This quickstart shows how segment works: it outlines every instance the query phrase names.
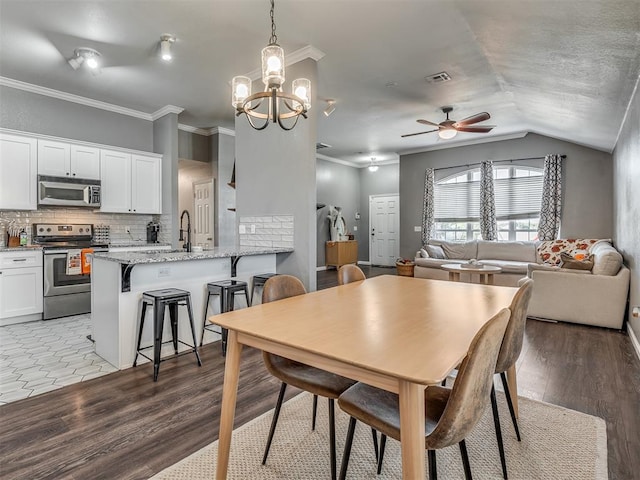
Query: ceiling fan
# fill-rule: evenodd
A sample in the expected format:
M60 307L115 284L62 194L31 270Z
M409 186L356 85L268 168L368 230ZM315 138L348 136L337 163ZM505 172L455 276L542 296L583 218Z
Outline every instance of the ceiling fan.
M470 126L475 124L490 119L490 114L486 112L479 113L458 121L449 119L449 114L453 109L453 107L447 106L442 108L442 112L446 114L446 120L438 124L427 120L420 119L416 121L421 124L437 127L436 129L432 130L402 135L403 138L437 131L440 138L445 139L450 139L456 136L457 132L487 133L496 127L492 125Z

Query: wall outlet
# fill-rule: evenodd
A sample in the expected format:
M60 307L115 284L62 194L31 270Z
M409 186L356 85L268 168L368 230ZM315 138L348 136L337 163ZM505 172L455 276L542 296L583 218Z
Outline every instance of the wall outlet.
M639 318L640 316L640 306L634 306L632 309L632 316L635 318Z
M246 234L246 226L244 224L240 224L239 227L239 234Z
M353 227L353 231L357 231L358 229L357 225L354 225Z
M124 229L125 227L125 232L129 234L131 233L131 229L130 226L125 226Z
M168 277L172 274L171 273L170 267L166 266L164 267L160 267L158 271L158 276L159 278Z
M256 226L255 224L251 224L250 229L250 233L255 234L256 232Z

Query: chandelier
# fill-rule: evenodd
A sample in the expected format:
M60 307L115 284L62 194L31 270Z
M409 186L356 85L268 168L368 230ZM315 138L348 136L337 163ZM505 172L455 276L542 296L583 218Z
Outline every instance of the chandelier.
M282 86L285 80L284 59L284 50L278 45L277 40L274 16L274 0L271 0L270 16L271 20L271 34L268 45L262 50L262 80L265 86L264 91L251 94L252 79L245 76L235 76L232 81L232 105L236 110L236 117L244 113L250 124L255 130L264 130L270 122L279 124L282 129L289 130L294 128L300 116L307 118L307 113L311 106L311 81L305 78L296 79L292 83L292 95L283 91ZM283 123L283 120L294 119L293 122Z

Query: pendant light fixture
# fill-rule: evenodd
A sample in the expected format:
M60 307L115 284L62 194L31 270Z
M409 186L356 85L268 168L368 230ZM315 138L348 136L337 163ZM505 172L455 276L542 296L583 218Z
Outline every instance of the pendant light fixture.
M271 22L271 34L268 45L262 50L262 80L265 86L264 91L251 94L252 80L245 76L235 76L232 81L232 105L237 111L237 116L244 113L251 126L257 130L264 130L270 122L279 124L282 129L289 130L294 128L300 116L307 118L307 113L311 106L311 81L304 78L297 79L292 82L292 94L285 93L282 88L285 79L284 52L277 42L276 30L274 16L274 0L271 0L270 18ZM291 118L293 122L283 123ZM261 120L259 124L254 121Z
M378 169L380 167L373 162L377 159L375 157L371 157L370 165L368 166L368 170L371 172L376 172Z

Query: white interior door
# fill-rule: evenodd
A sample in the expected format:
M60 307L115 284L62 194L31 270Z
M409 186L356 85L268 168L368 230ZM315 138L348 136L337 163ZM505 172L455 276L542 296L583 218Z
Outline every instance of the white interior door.
M202 246L204 248L212 248L214 245L214 222L213 215L214 209L213 180L211 179L193 183L194 199L194 245Z
M371 195L370 200L370 260L371 264L376 265L393 266L399 255L399 195Z

